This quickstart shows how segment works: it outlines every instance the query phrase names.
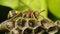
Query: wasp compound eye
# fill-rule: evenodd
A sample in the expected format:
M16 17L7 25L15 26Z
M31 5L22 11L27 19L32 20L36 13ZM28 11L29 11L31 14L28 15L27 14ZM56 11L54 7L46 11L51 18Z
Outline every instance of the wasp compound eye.
M29 23L28 23L30 27L33 27L37 25L35 20L29 20Z
M26 20L24 19L20 20L18 20L18 24L17 25L21 27L24 27L26 22Z
M33 30L28 28L24 30L23 34L32 34L33 32L31 31Z
M37 11L33 13L36 19L39 15L39 13Z
M9 23L8 21L6 25L8 30L9 30L15 27L15 23L13 21L9 21Z
M25 13L24 18L31 18L31 14L27 13Z

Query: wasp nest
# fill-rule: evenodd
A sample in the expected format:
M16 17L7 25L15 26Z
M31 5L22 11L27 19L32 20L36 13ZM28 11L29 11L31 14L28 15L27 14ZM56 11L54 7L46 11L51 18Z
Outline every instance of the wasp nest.
M29 10L25 12L20 12L18 15L19 18L15 21L11 20L12 19L7 20L5 25L4 25L6 30L7 29L10 31L9 34L43 34L45 32L48 34L53 34L57 33L59 28L60 28L60 21L56 21L56 22L49 21L46 19L38 20L39 12L34 11L36 12L31 11L33 10ZM14 17L15 18L18 16ZM1 27L1 26L0 25L0 27Z

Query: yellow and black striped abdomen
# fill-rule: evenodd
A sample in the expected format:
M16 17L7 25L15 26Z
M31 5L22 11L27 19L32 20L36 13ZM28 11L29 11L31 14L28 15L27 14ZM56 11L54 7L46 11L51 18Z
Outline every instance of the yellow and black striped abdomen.
M9 11L8 16L8 18L12 18L13 17L19 13L19 11L14 10L10 10L12 11Z

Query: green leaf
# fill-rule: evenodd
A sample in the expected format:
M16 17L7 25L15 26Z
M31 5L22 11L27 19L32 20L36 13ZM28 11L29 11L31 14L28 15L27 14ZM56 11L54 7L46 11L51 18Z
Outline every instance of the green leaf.
M47 6L46 8L47 4L46 6L46 0L22 0L22 2L26 4L28 6L29 6L30 9L36 10L40 12L44 10L45 10L45 11L41 13L45 18L47 15Z
M0 0L0 5L7 6L13 8L15 8L17 5L18 4L18 0Z
M51 13L55 16L60 19L60 0L48 0L48 7Z
M0 5L2 5L10 7L14 9L14 10L18 10L22 11L28 9L36 10L40 12L44 10L46 10L40 14L44 16L42 17L47 17L47 11L46 4L46 0L0 0Z

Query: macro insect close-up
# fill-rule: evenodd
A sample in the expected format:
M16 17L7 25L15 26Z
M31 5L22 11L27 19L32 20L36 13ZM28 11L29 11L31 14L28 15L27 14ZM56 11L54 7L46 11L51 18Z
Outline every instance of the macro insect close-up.
M14 0L14 1L13 0L9 0L9 1L8 0L5 1L5 0L1 0L1 2L0 2L0 14L1 16L0 16L0 21L1 23L0 23L0 34L60 34L60 15L59 15L59 11L58 10L59 7L57 8L58 5L58 1L54 0L52 4L52 0L49 0L49 1L48 0L46 1L46 0ZM56 5L54 5L54 2ZM50 1L50 2L49 1ZM56 5L57 5L57 6ZM52 7L51 6L52 6ZM56 6L56 7L55 6Z
M60 28L59 24L60 26L59 22L60 23L59 21L56 21L55 23L49 19L49 20L42 16L40 13L44 12L45 10L40 11L42 12L35 12L32 10L29 9L25 12L17 12L13 10L12 9L13 12L10 11L8 14L8 20L4 21L4 23L1 23L0 28L0 30L5 29L6 29L10 32L7 34L44 34L42 33L47 32L48 34L52 34L50 33L54 34L58 32L59 27ZM40 16L44 19L39 20L39 16ZM1 27L4 26L3 28Z

